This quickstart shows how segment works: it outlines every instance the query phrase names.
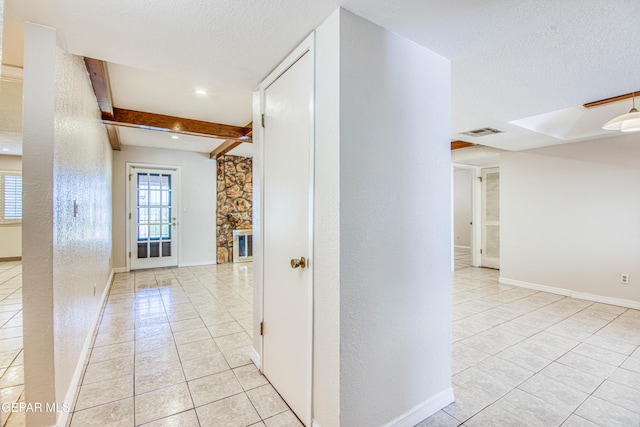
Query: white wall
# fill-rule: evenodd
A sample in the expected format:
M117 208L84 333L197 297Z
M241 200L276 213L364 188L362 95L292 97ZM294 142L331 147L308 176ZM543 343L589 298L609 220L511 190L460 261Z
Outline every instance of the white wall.
M502 282L549 286L578 297L597 298L604 301L640 307L640 195L640 171L638 164L640 145L637 134L610 139L583 142L522 152L504 153L501 157L501 269ZM620 285L620 273L629 273L631 281L629 285Z
M452 401L450 385L450 261L451 229L449 121L450 64L447 59L341 9L329 18L317 31L316 144L315 188L314 263L314 421L321 426L413 425Z
M22 226L21 222L16 224L8 224L0 225L0 259L5 258L10 258L21 257L22 253ZM0 155L0 171L22 171L22 157L18 156Z
M126 268L126 221L128 217L126 210L127 162L162 165L180 166L180 258L182 266L210 264L216 264L216 161L209 159L208 154L174 150L153 149L141 147L123 146L121 151L113 151L113 244L114 268ZM159 138L165 135L158 133Z
M454 224L454 245L458 246L471 247L471 236L472 228L471 224L473 215L472 208L472 175L471 170L467 169L454 169L453 190L454 216L453 220Z
M25 381L26 400L30 402L44 402L72 403L92 325L110 276L111 232L111 150L82 58L66 54L56 46L56 29L27 23L25 27L23 182L24 187L23 272ZM27 424L34 427L54 424L57 413L28 412ZM74 216L73 203L76 199L79 212Z

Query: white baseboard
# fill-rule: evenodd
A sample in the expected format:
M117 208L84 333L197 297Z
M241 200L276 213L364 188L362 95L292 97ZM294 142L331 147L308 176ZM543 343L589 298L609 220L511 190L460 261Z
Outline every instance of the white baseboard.
M552 293L584 300L629 308L640 310L640 302L636 301L610 297L574 291L568 289L548 286L512 279L501 277L499 279L499 283Z
M258 369L261 369L261 357L259 353L254 349L256 348L252 348L250 354L250 358L254 364Z
M89 357L91 348L102 310L113 281L117 269L112 269L95 312L82 348L74 374L72 378L71 384L66 396L64 402L70 404L71 411L73 410L78 393L82 376ZM57 420L57 426L67 426L70 421L71 412L61 412Z
M453 388L449 387L426 401L418 405L386 425L386 427L413 427L422 421L428 418L435 413L455 401Z
M454 245L455 248L466 249L471 249L471 246L459 245Z
M128 272L126 267L118 267L113 269L113 273L126 273Z

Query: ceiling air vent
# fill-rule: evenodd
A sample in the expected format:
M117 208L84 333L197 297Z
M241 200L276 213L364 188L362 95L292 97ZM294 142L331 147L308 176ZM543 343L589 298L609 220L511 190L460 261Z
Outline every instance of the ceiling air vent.
M475 137L479 137L496 134L504 132L504 131L498 129L487 127L483 128L469 131L463 132L461 134L470 136Z

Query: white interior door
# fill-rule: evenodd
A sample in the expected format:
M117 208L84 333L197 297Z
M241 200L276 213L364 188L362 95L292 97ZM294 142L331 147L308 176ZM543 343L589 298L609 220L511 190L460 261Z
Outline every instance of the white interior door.
M481 265L484 267L500 269L500 175L499 168L491 168L482 170L482 242Z
M129 173L130 185L130 211L129 215L130 225L130 266L132 270L140 269L166 267L178 265L178 216L177 202L178 198L177 185L178 174L176 170L130 167Z
M311 209L313 125L312 121L313 81L313 58L311 52L307 52L264 90L264 224L263 228L264 246L264 283L263 320L264 324L262 366L264 374L300 419L309 427L311 419L311 396L312 272L309 258L311 254ZM306 262L305 266L292 267L292 260L304 258Z

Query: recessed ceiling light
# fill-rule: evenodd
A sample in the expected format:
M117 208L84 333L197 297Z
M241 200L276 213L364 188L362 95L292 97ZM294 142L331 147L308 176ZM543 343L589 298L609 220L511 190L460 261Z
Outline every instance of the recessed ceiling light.
M179 138L179 136L177 135L172 135L171 138L175 140L178 140Z
M199 89L195 89L195 94L199 96L205 96L207 95L207 91L205 89L197 88Z

